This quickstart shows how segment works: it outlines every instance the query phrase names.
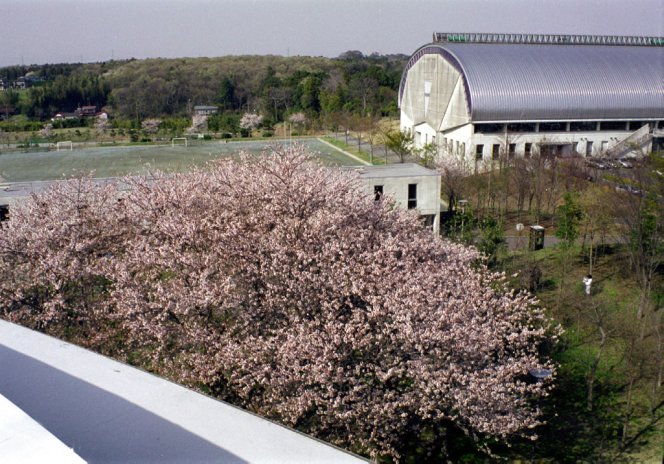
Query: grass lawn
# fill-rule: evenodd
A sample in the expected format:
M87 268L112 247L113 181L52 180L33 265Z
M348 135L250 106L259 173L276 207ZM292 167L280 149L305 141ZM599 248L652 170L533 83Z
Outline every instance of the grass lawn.
M130 174L140 174L155 170L170 171L182 171L196 165L200 166L211 160L230 156L241 151L257 154L271 145L280 145L291 142L280 140L249 141L211 141L189 146L154 145L98 146L69 150L41 152L12 152L0 154L0 178L7 182L23 182L59 179L92 172L95 177L114 177ZM324 164L349 166L361 164L355 160L314 138L302 138L292 143L301 143L315 153Z
M601 320L607 337L596 372L596 395L603 401L608 401L609 396L601 398L603 388L612 387L618 392L612 407L621 411L625 401L624 392L630 340L634 340L632 333L637 333L635 324L640 292L629 265L629 255L624 245L613 244L605 246L598 255L593 270L592 296L585 295L582 279L590 271L580 245L573 246L569 251L563 272L560 267L565 257L560 246L553 246L534 252L522 251L510 254L504 261L504 271L511 276L511 285L518 288L528 287L530 271L536 264L541 272L540 283L536 295L554 318L567 329L563 338L566 349L558 355L558 361L562 363L557 374L564 377L575 371L584 379L597 356L600 337L597 321ZM631 462L661 462L664 424L660 424L644 436L640 446L623 456ZM633 431L647 422L650 390L652 382L638 379L632 398L634 414L631 424ZM661 288L663 274L657 273L652 284L654 289ZM646 369L647 362L645 358L639 368ZM585 391L585 386L581 383L578 388Z

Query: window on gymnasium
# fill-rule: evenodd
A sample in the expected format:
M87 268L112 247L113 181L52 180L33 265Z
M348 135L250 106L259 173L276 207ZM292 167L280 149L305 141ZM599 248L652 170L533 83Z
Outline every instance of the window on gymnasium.
M483 149L484 145L482 144L477 144L476 147L476 160L482 160L483 158Z
M493 144L492 151L492 159L496 160L499 159L500 155L500 144Z

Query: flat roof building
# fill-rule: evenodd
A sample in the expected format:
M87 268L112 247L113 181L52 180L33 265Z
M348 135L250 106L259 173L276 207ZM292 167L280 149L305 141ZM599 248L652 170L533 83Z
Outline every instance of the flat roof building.
M435 33L433 42L416 50L405 67L399 90L399 106L401 110L401 130L412 131L416 147L434 143L441 157L455 158L473 167L501 157L528 156L536 152L546 155L623 156L630 154L637 147L645 151L661 146L664 130L664 39L656 37L633 37L507 34Z
M430 228L437 235L440 230L440 213L441 177L439 172L414 163L407 163L378 166L367 166L348 168L358 172L369 194L373 195L375 200L379 201L384 196L389 196L402 208L417 211L426 227Z

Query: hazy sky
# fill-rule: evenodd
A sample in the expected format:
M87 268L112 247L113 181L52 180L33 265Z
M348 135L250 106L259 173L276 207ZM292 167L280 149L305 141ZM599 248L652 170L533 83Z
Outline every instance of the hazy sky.
M433 32L492 32L647 35L664 36L664 0L659 0L0 0L0 66L25 63L87 62L129 58L219 56L233 54L320 55L334 57L347 50L359 50L365 53L411 53L418 47L430 41Z

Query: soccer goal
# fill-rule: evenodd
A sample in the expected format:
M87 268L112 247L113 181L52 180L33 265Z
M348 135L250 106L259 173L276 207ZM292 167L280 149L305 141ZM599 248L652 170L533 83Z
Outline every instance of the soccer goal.
M61 141L56 143L56 149L57 151L61 151L61 149L67 149L67 146L70 151L73 150L73 145L72 141Z
M183 145L186 147L188 146L188 142L187 138L183 137L179 137L177 138L172 138L172 147L175 147L177 143L177 145Z

